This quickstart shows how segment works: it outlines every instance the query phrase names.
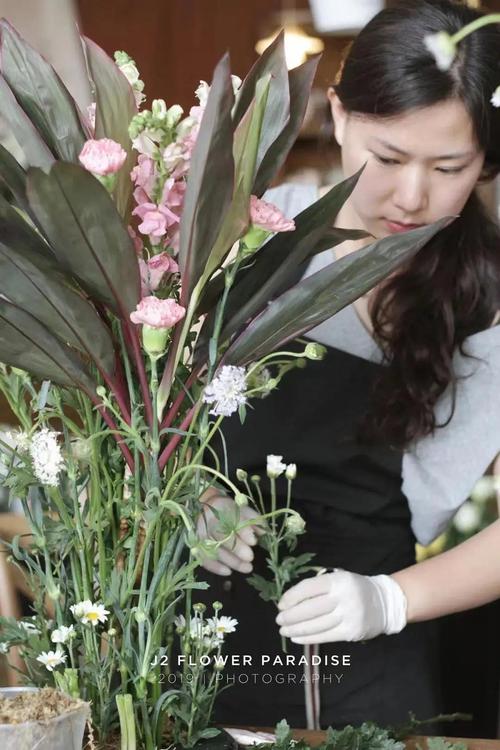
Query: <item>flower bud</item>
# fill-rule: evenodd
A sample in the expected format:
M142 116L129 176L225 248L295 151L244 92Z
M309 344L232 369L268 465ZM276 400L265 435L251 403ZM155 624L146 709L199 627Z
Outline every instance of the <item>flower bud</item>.
M312 360L322 360L326 353L326 347L322 345L315 342L310 342L306 347L304 351L304 356Z
M242 469L238 468L236 471L236 476L239 482L240 481L244 481L246 480L248 476L247 472Z
M304 519L298 514L294 513L293 515L289 515L286 520L285 524L286 528L289 532L297 535L302 534L305 530L306 525Z
M157 328L144 324L142 331L142 338L144 349L149 356L153 358L159 358L164 354L169 336L170 331L166 328Z
M202 613L206 610L206 605L202 603L198 602L198 603L193 604L193 611L197 612Z
M165 101L162 99L155 99L152 101L151 110L154 118L162 120L166 118L167 114L167 109Z
M142 610L137 608L135 611L134 616L137 623L141 623L145 622L147 618L146 613Z
M288 464L285 473L285 475L288 480L294 480L296 477L297 473L297 469L296 464L292 463Z
M238 492L235 496L234 500L235 500L236 505L239 507L244 507L248 505L248 499L246 495Z
M183 110L181 106L176 104L170 107L167 112L167 127L174 128L178 123L183 114Z
M214 611L218 611L222 609L223 608L223 604L219 601L215 601L213 604L213 607Z

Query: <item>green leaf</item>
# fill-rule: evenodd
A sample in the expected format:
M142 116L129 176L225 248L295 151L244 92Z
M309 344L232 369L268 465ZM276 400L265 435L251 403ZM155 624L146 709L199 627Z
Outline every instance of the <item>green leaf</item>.
M40 133L52 152L62 159L76 162L86 139L75 102L52 67L41 55L25 42L7 21L0 21L1 38L1 73L14 93L19 104Z
M8 248L0 242L0 292L16 305L29 313L61 340L67 342L92 359L100 369L111 375L114 370L114 354L111 336L94 309L83 297L69 286L55 261L46 258L26 248Z
M287 289L296 277L298 268L306 262L316 251L316 246L323 250L326 237L328 242L336 238L339 243L346 238L345 229L339 233L331 227L340 209L353 191L362 170L333 187L330 191L300 213L295 219L296 229L292 232L278 233L257 251L247 268L239 271L236 282L229 295L224 312L224 322L220 340L225 341L247 321L252 319L266 307L269 301ZM205 356L205 348L213 327L214 313L205 320L198 344L196 355L196 361Z
M372 288L422 247L441 229L451 223L448 217L427 226L406 232L391 235L334 262L325 268L301 281L272 302L258 317L254 319L229 348L223 358L224 363L239 365L256 360L277 349L288 341L305 333L337 312Z
M87 60L95 90L96 115L95 138L107 137L119 143L127 153L127 159L117 175L117 182L114 194L119 213L128 222L131 202L132 188L130 177L130 172L136 162L136 155L132 148L131 142L128 132L128 127L137 110L133 91L128 81L115 63L101 48L88 38L84 38Z
M44 239L23 217L20 213L7 202L4 198L0 196L0 238L4 245L19 250L26 249L41 256L50 257L54 257L49 246Z
M31 207L50 242L54 253L63 267L71 272L88 292L102 301L125 320L135 308L139 300L140 281L137 259L132 242L111 198L99 181L83 168L69 163L57 162L48 175L38 169L28 170L28 196Z
M30 210L26 194L26 172L13 156L0 144L0 186L4 186L12 195L13 200L16 206L21 210L29 214Z
M203 274L203 280L206 281L220 266L236 241L244 234L249 223L249 207L258 149L263 119L265 112L270 83L269 75L257 82L255 99L239 125L234 140L234 154L236 181L236 189L215 244L211 250Z
M28 313L5 301L0 299L0 359L6 364L21 368L31 373L40 380L48 379L63 386L76 386L88 393L95 392L95 384L81 359L77 354L49 332L46 328Z
M257 84L260 79L271 76L268 99L264 116L256 163L257 169L268 150L283 130L289 120L290 110L289 79L285 56L284 43L284 31L281 31L269 47L262 53L245 78L238 93L233 115L233 120L236 126L240 122L255 96Z
M29 118L18 104L14 95L4 78L0 75L0 112L11 133L21 148L29 165L48 169L55 160L54 156Z
M289 71L289 120L275 141L268 149L260 165L253 189L253 193L259 197L263 194L283 165L290 150L297 138L304 118L312 84L320 57L320 54L311 57L303 64Z
M217 237L233 192L234 166L232 151L232 140L233 128L231 113L234 98L230 76L229 59L227 53L218 64L215 70L212 84L193 153L188 177L180 228L179 264L183 281L181 304L185 304L203 273L213 245Z

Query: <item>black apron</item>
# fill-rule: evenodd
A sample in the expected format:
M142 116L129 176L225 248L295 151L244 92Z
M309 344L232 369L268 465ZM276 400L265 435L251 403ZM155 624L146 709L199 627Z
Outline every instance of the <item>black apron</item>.
M235 474L237 467L261 476L262 491L267 487L266 455L281 454L285 463L297 463L297 477L293 484L292 505L306 520L306 531L293 554L316 552L312 564L340 568L366 575L392 572L415 563L415 541L410 525L410 511L401 487L402 453L381 445L362 445L357 438L359 422L368 407L372 386L381 365L328 346L325 359L307 364L306 368L287 373L276 390L263 400L252 399L244 426L236 415L223 421L222 427L227 446L230 477L237 483ZM321 666L314 685L320 699L319 722L321 728L359 724L370 719L384 725L404 722L411 710L421 719L438 714L441 706L434 623L411 625L398 635L381 636L367 642L322 644L314 649L329 662ZM287 665L282 651L274 604L263 600L239 572L227 577L217 576L199 568L199 577L209 582L209 590L193 592L193 601L221 601L224 607L221 613L238 619L237 632L227 635L223 653L251 657L251 665L227 666L221 677L220 686L230 686L217 697L214 718L219 723L270 726L285 717L293 727L306 727L304 689L309 677L298 661L305 647L287 640L288 654L296 656L296 666ZM269 577L264 550L255 547L254 573ZM286 479L277 479L278 491L286 492ZM303 344L294 341L285 348L303 349ZM224 464L219 442L212 443ZM350 655L350 666L342 665L342 657ZM272 663L277 655L282 657L283 665ZM262 665L262 655L271 657Z

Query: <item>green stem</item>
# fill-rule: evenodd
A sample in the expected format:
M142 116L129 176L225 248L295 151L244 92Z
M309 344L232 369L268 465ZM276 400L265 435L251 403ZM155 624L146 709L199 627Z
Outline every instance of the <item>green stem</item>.
M119 715L121 738L121 750L137 750L136 739L135 719L131 694L116 695L116 702Z
M464 38L473 32L484 26L494 23L500 23L500 12L483 16L469 23L453 35L451 37L452 41L456 43L460 42Z

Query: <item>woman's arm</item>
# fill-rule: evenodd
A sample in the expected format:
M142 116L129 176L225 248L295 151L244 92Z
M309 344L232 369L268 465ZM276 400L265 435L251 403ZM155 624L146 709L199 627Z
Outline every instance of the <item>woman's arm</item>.
M407 603L407 622L414 622L431 619L455 612L480 606L500 597L500 519L488 527L460 545L435 557L395 573L391 576L400 586L406 595Z

